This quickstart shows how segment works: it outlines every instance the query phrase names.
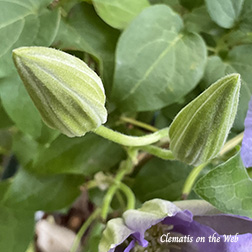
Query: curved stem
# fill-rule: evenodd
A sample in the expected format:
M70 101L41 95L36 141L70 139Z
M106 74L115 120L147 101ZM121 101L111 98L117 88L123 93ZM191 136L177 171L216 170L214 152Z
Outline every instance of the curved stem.
M119 189L124 193L127 199L127 209L134 209L135 207L135 196L131 189L126 185L122 183L119 184Z
M106 220L109 210L110 205L114 195L115 194L118 187L119 186L115 184L111 186L107 192L103 200L104 200L103 206L102 207L101 218L104 220Z
M165 160L173 160L175 159L171 151L166 149L161 148L157 146L149 145L145 146L143 146L139 147L139 149L143 150L153 155Z
M186 180L184 186L182 190L182 198L185 199L186 199L189 194L190 193L195 182L198 176L203 169L208 163L204 163L200 165L193 168Z
M104 198L101 212L101 216L103 220L106 220L109 210L110 205L114 195L119 187L121 182L121 181L126 174L131 170L132 166L132 161L129 157L128 159L122 162L118 172L114 180L114 184L109 188Z
M123 121L131 124L142 128L148 130L152 132L154 132L158 131L158 129L148 124L135 120L135 119L122 116L120 119Z
M100 210L99 208L95 210L84 223L77 234L72 247L70 252L75 252L77 251L82 237L88 228L91 224L100 214Z
M148 145L154 143L158 141L162 138L166 136L168 136L168 132L169 128L165 128L150 134L143 136L129 136L113 130L101 125L101 126L94 130L93 131L94 133L119 144L126 146L139 146Z

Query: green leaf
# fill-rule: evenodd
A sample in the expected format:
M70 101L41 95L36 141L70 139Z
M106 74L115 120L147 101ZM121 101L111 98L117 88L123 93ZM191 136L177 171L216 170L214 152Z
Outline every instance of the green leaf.
M1 99L0 101L0 119L1 117L0 124L0 129L10 127L13 123L7 114L2 104Z
M139 200L143 202L155 198L160 198L172 201L177 200L181 195L182 189L184 182L188 175L191 169L191 167L178 161L166 161L156 158L154 158L141 168L140 172L136 176L134 181L133 190ZM158 166L158 172L157 168Z
M188 13L183 16L185 24L185 26L188 31L195 32L204 32L210 34L215 33L218 28L218 27L212 20L209 15L207 11L206 6L202 6L200 7L195 9Z
M49 46L54 39L58 28L60 17L60 13L58 9L53 11L48 9L47 7L51 1L49 0L10 0L0 0L0 40L5 42L0 44L0 77L3 77L10 73L11 69L14 67L11 59L11 51L15 48L26 45L40 45Z
M181 6L180 1L181 0L149 0L150 4L152 5L156 4L154 5L159 4L165 4L172 8L175 12L180 13L184 11L183 6Z
M1 130L0 128L0 155L3 154L11 153L12 145L12 136L9 130ZM1 167L0 169L0 175L1 173Z
M67 175L39 176L24 169L20 169L5 193L2 201L4 205L12 208L26 210L41 210L50 211L60 209L67 206L75 200L80 193L79 187L84 183L84 177L80 175Z
M40 152L38 158L33 165L32 169L37 173L47 174L70 173L89 175L93 174L99 171L104 171L108 170L118 163L124 156L124 152L121 146L93 134L88 134L83 138L76 138L70 139L64 136L61 136L52 143L50 147L47 148Z
M252 181L248 175L240 157L240 153L238 153L233 157L226 162L209 172L209 173L199 180L195 187L196 193L220 210L224 212L251 217L252 217Z
M252 29L252 21L251 16L252 8L252 4L251 0L244 0L243 8L241 13L240 18L239 28L243 31L245 32L250 31L251 33Z
M239 94L241 83L239 74L231 74L217 81L180 111L171 124L169 132L170 138L170 148L175 158L188 164L194 165L196 166L209 161L217 155L225 143L227 136L233 124L237 110L239 98Z
M206 50L205 43L198 34L183 32L183 24L181 18L167 6L163 5L154 5L144 10L129 26L120 37L116 53L116 65L113 90L113 99L122 110L131 110L144 111L157 109L173 103L193 89L197 84L203 73L206 57Z
M111 26L118 29L124 29L144 8L149 6L149 4L147 0L137 0L139 1L131 0L119 0L121 1L115 0L92 0L93 4L99 16L107 23Z
M8 252L12 252L16 251L21 252L25 252L29 244L33 237L34 233L34 212L28 211L21 209L15 209L9 208L1 204L0 205L0 224L1 222L0 229L0 251Z
M105 24L96 14L92 6L86 3L81 3L72 8L67 17L61 20L60 27L59 31L54 42L55 46L64 50L77 50L86 52L94 56L98 60L99 64L99 73L104 83L105 87L107 91L107 96L109 95L112 83L112 79L114 68L114 53L117 40L119 35L118 31Z
M210 15L213 20L214 21L220 26L224 28L232 28L236 23L237 22L241 12L244 0L220 0L222 1L216 0L206 0L206 5L208 9Z
M195 1L189 0L180 0L180 3L186 8L190 10L191 10L200 6L204 4L204 0L193 0Z
M18 161L18 163L24 167L28 164L34 160L37 155L39 151L39 148L41 148L37 141L36 141L29 135L21 134L23 133L19 132L13 136L13 144L12 149Z

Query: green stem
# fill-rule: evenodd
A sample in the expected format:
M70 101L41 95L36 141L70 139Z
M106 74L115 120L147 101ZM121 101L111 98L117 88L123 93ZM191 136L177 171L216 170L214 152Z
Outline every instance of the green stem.
M122 116L120 119L123 121L131 124L142 128L148 130L152 132L154 132L158 131L158 129L148 124L135 120L135 119Z
M142 146L138 148L142 150L143 150L149 153L162 159L169 160L173 160L175 159L171 151L166 149L161 148L157 146L149 145L145 146Z
M104 198L101 212L101 216L103 220L106 220L109 210L110 205L114 195L119 187L122 179L132 168L132 161L129 157L128 159L122 162L118 172L114 180L114 184L109 188Z
M127 209L134 209L135 207L135 196L131 189L126 185L122 183L119 184L119 189L124 193L127 199Z
M209 47L208 45L207 50L215 53L217 52L216 48L212 47Z
M107 139L122 145L127 146L139 146L148 145L154 143L158 141L162 138L166 136L168 136L168 128L165 128L150 134L143 136L138 136L140 137L134 136L129 136L112 130L102 125L101 126L94 130L92 131L95 133Z
M221 156L230 151L231 150L241 142L243 138L244 132L242 132L227 142L223 147L220 153L218 154Z
M190 193L195 182L198 176L203 169L208 163L204 163L198 166L193 168L186 180L184 186L182 190L182 198L184 199L188 198L187 197Z
M72 247L70 252L75 252L77 251L82 237L88 228L91 224L100 214L100 210L98 207L89 217L84 223L77 234Z

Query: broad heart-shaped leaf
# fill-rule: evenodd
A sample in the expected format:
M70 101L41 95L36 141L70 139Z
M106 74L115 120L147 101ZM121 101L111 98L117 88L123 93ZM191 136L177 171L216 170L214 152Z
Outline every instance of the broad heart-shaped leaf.
M172 201L177 200L181 195L182 188L185 181L191 169L190 166L187 165L178 161L167 161L156 158L154 158L142 167L140 171L135 178L133 190L139 200L143 202L155 198L160 198Z
M60 14L59 10L50 11L47 7L51 2L51 0L0 0L0 41L2 41L0 45L0 78L5 76L10 73L10 72L13 67L11 56L12 49L26 45L40 45L49 46L54 39L59 25Z
M112 79L114 68L114 54L117 40L119 35L118 31L112 28L105 23L99 18L90 4L85 3L81 3L74 6L68 14L67 18L62 18L61 21L59 30L54 42L55 46L64 50L74 50L83 51L88 53L94 56L98 60L99 64L99 74L101 77L105 86L106 91L106 95L109 96L111 88L112 83Z
M34 233L34 212L21 209L17 209L9 208L1 204L0 205L0 251L8 252L12 252L16 251L21 252L25 252L29 244L33 237Z
M80 187L84 182L84 177L80 175L62 175L40 176L36 174L30 172L21 168L15 176L12 182L9 186L3 197L2 202L5 206L12 208L25 210L32 211L41 210L50 211L60 209L65 207L72 203L80 193Z
M30 169L37 173L42 174L54 174L67 173L76 174L91 175L99 171L104 171L108 170L118 163L122 158L123 160L125 154L121 146L100 137L94 134L88 134L83 138L76 138L70 139L62 135L53 142L50 147L44 149L38 152L38 156L33 165ZM19 145L19 153L22 154L22 146Z
M183 24L181 18L167 6L163 5L154 5L144 10L128 27L123 33L119 40L116 52L116 65L113 90L113 101L123 110L129 110L144 111L157 109L173 103L194 88L202 76L206 59L206 49L205 44L199 35L191 33L182 32L183 28Z
M146 0L137 0L139 1L131 0L119 0L121 1L115 0L94 0L92 1L96 10L98 14L104 21L110 25L115 28L122 29L124 29L144 8L149 6L149 2Z
M233 157L226 162L209 172L209 173L199 180L195 187L196 193L209 202L217 208L223 212L252 217L252 181L248 175L240 157L240 153L238 153Z
M240 131L244 130L244 122L246 115L250 98L252 94L252 61L251 57L247 57L252 53L252 45L242 45L234 47L232 50L230 50L226 58L223 60L217 56L212 56L208 58L208 60L204 76L201 85L204 88L208 87L209 85L227 74L237 72L241 74L242 83L241 87L239 103L237 115L233 126L235 130Z
M244 0L220 0L222 1L216 0L206 0L206 4L210 15L213 20L219 25L224 28L232 28L238 20L240 14L242 9L242 7Z
M217 81L180 111L171 124L169 132L170 138L170 148L175 158L188 164L195 165L195 166L207 162L213 158L218 154L225 142L228 134L233 124L237 110L239 98L239 94L241 83L239 74L231 74Z

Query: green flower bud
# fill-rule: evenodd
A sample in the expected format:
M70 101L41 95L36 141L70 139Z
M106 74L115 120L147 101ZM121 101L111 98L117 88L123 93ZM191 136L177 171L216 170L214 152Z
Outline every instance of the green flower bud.
M239 96L239 92L241 83L239 74L231 74L219 80L213 84L199 96L182 109L172 122L169 133L170 135L170 147L175 158L189 164L197 166L198 165L214 158L219 152L225 143L227 136L234 121L237 110Z
M103 85L100 79L95 72L88 67L84 62L77 58L61 51L55 49L43 47L23 47L13 50L13 59L19 74L29 94L40 113L45 123L50 127L58 130L69 137L82 136L87 132L95 129L107 121L107 112L104 106L105 102L105 97Z

